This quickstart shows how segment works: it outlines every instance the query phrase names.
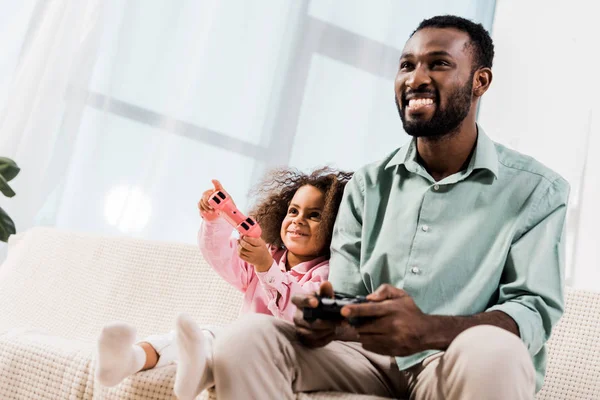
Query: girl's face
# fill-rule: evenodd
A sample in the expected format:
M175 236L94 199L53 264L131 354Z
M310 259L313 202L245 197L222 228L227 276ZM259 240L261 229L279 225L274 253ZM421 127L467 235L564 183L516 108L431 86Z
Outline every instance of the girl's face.
M299 188L294 195L290 203L286 216L282 222L280 234L283 242L288 251L288 264L295 264L312 259L322 254L325 244L324 238L318 238L317 235L321 221L321 217L325 203L324 195L320 190L310 185L306 185Z

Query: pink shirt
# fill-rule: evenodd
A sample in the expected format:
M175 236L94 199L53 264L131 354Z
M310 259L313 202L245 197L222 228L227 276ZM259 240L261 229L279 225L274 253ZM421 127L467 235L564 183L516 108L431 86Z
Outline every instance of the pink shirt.
M329 271L329 259L325 256L301 263L286 271L287 250L268 246L274 260L270 269L265 272L257 273L252 265L240 259L237 253L237 239L231 238L232 228L225 220L220 218L214 221L203 220L198 236L198 243L203 256L215 271L225 280L244 293L244 302L240 313L247 313L252 312L272 315L292 322L296 308L291 302L291 298L297 294L303 294L317 291L321 283L327 280Z

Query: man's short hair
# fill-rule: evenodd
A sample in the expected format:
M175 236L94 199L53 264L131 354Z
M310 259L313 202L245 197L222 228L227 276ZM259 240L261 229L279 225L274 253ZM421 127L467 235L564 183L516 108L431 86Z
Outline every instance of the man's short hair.
M410 36L411 37L417 32L425 28L453 28L464 32L468 34L470 38L470 43L473 53L473 71L483 67L492 68L494 53L494 47L493 42L489 34L481 24L461 17L450 15L444 15L442 16L436 16L422 21L416 29Z

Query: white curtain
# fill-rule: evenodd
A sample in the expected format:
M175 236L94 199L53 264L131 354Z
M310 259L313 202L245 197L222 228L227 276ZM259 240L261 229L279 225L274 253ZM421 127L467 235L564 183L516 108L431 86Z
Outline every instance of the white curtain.
M0 103L3 107L0 119L0 153L17 160L22 168L20 175L14 182L13 187L19 194L19 198L8 203L6 207L13 219L22 227L30 227L51 192L56 191L73 152L73 143L77 135L77 129L83 104L69 104L67 91L70 86L88 84L98 50L101 15L100 0L88 1L42 1L35 3L27 0L22 3L4 2L6 28L2 35L10 51L2 60L2 71L4 76Z
M496 59L494 67L494 81L482 104L478 119L493 138L535 158L558 172L570 182L571 190L567 227L567 280L569 284L581 288L600 290L600 234L596 228L600 223L600 178L600 101L597 94L600 89L600 81L593 70L600 60L600 54L595 50L600 32L596 19L595 4L582 0L548 2L543 0L503 0L498 2L494 21L493 36L496 47Z
M229 0L180 1L138 0L47 0L15 2L4 0L0 4L12 13L6 20L17 20L10 38L3 38L15 51L0 56L7 78L1 89L6 93L0 116L0 154L16 159L23 171L13 182L17 197L1 201L21 231L35 225L192 243L199 223L195 203L212 178L219 178L243 208L248 206L245 196L254 183L270 167L287 164L307 170L327 163L350 170L381 157L408 140L402 130L393 99L393 82L402 45L420 20L437 14L454 13L481 21L490 29L495 2L433 0L428 2L337 0L301 1L264 0L248 2Z

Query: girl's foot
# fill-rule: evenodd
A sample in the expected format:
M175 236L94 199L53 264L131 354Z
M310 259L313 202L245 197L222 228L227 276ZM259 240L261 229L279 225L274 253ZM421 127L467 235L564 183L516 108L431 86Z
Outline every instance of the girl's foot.
M178 357L176 378L174 388L174 392L179 400L193 400L205 389L213 385L212 369L206 367L211 363L212 355L211 351L212 345L212 336L208 331L206 335L189 316L182 314L178 316L176 324L176 336Z
M134 328L124 323L117 322L104 327L98 341L98 346L97 363L95 373L96 378L103 386L114 386L118 384L127 377L141 370L146 362L146 355L143 349L139 346L134 344L136 333Z

